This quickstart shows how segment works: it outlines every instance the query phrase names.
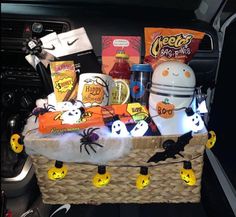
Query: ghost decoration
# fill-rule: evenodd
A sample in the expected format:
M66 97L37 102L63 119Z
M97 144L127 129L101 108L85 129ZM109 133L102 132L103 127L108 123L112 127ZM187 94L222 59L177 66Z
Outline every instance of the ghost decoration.
M153 74L152 79L151 94L149 100L153 104L154 109L157 102L163 102L167 98L169 103L175 105L173 106L177 109L184 107L189 107L193 97L195 89L196 81L194 72L191 67L186 64L180 62L174 61L166 61L168 62L161 63L155 70Z
M187 124L191 129L192 131L196 133L200 131L204 128L204 123L200 115L199 114L194 112L192 108L191 109L190 107L185 110L187 117Z
M112 135L116 136L123 137L129 136L130 134L127 129L125 124L121 121L119 120L117 120L113 122L111 128Z
M144 136L144 135L147 131L149 127L148 123L144 120L140 120L134 127L130 132L131 136L136 137L140 136Z
M62 120L62 124L76 124L80 122L83 114L84 114L84 108L75 108L77 107L73 108L67 111L62 112L60 119Z

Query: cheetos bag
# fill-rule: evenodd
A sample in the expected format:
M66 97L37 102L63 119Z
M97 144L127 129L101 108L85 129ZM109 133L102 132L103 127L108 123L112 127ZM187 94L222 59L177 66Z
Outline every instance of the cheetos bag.
M186 29L164 28L145 28L145 57L144 62L152 65L153 69L155 69L157 65L165 61L169 61L173 60L178 61L185 63L189 62L198 49L200 43L204 36L204 33L202 32Z

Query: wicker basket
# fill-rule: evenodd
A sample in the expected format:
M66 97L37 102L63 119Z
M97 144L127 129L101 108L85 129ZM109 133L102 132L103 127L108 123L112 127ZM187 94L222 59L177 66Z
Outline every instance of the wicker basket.
M90 204L111 203L144 203L165 202L169 203L190 202L200 202L201 179L203 164L203 154L207 140L207 134L200 135L194 135L189 144L187 144L183 153L184 159L191 160L192 164L197 180L196 186L187 186L180 178L179 172L182 167L183 158L179 156L175 159L169 159L156 163L146 163L151 156L158 151L163 151L161 146L164 141L168 139L172 139L176 141L177 137L164 136L154 137L150 137L132 138L133 146L131 151L128 156L122 158L115 161L112 161L107 164L107 171L111 173L111 180L109 184L102 188L97 188L93 186L92 181L93 176L97 173L97 165L72 163L65 163L68 167L68 174L63 180L52 181L48 179L47 174L48 169L54 166L55 161L40 155L31 155L34 165L39 186L41 191L44 203L57 204L63 204L68 203L73 204L92 203ZM142 190L138 190L135 185L136 179L139 173L141 165L149 167L149 171L151 175L151 183ZM44 139L40 141L49 145L53 145L49 139Z

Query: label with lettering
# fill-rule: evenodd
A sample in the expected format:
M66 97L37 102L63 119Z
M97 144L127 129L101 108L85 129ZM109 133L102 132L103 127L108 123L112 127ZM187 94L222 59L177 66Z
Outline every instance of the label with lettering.
M199 45L204 36L204 32L201 32L193 30L188 29L166 28L145 28L145 45L146 49L145 54L144 63L148 63L152 65L154 70L157 66L157 65L165 61L173 60L182 62L186 63L190 61L195 53L197 52Z
M147 109L144 105L143 107L140 103L129 103L127 106L127 111L132 117L135 122L137 122L137 121L145 119L145 118L148 117L148 113L149 114Z
M130 92L129 85L129 81L124 79L114 79L115 85L112 89L112 96L111 100L112 104L124 104L128 102L129 102Z
M55 88L60 92L65 92L71 90L72 90L73 86L73 81L71 77L66 77L64 78L59 80L55 82Z
M82 91L82 99L83 103L89 103L93 104L94 103L101 104L103 100L104 96L104 87L98 84L85 84Z

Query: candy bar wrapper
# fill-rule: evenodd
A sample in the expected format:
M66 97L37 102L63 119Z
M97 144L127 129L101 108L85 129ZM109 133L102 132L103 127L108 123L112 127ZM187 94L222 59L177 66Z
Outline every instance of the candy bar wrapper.
M163 28L162 28L145 28L145 46L146 50L145 54L144 63L148 63L152 65L153 69L154 69L161 63L165 61L179 61L184 63L188 63L192 59L193 55L197 52L199 45L204 36L203 32L196 31L188 29Z
M124 50L125 52L129 57L128 61L129 61L130 66L134 64L136 64L140 63L140 59L141 53L140 55L141 45L141 37L137 36L102 36L102 69L103 73L108 74L112 68L116 60L115 56L117 52L117 50Z
M75 100L76 100L77 96L78 86L78 78L75 71L74 62L72 61L56 61L50 63L50 68L54 91L56 98L57 103L66 101Z
M128 104L117 105L105 106L100 106L82 109L80 108L70 110L61 112L48 112L42 115L39 115L39 132L43 134L64 132L78 130L91 127L98 126L111 126L112 122L118 118L120 120L126 124L132 124L140 120L147 118L149 114L147 109L143 106L138 103L130 103Z

